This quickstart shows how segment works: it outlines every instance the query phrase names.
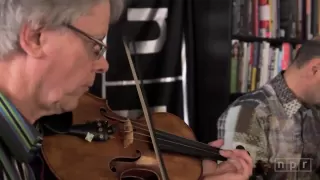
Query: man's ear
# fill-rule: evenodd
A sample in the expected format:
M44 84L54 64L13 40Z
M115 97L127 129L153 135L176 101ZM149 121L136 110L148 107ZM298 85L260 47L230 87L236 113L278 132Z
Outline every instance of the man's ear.
M319 78L320 78L320 58L313 58L313 59L306 63L304 68L306 69L307 76L311 78L311 77L315 77L315 76Z
M38 58L42 56L43 54L43 48L40 40L41 34L41 28L33 29L30 24L27 23L22 26L22 27L19 34L19 40L21 48L25 51L24 52L30 56Z

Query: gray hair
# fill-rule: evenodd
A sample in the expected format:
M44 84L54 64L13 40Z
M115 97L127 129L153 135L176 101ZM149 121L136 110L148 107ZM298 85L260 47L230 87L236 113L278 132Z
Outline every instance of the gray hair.
M13 52L21 50L19 43L19 33L23 24L28 23L34 28L41 27L41 26L50 27L54 28L66 23L72 23L76 19L85 14L89 12L89 9L98 4L108 0L0 0L0 40L1 38L0 47L0 57L1 59L5 56ZM112 23L118 20L122 13L123 7L124 9L124 4L122 0L109 0L111 9L111 18L110 20Z

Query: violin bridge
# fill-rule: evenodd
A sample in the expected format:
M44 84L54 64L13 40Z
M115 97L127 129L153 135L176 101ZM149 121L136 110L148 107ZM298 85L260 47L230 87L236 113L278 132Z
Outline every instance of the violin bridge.
M124 148L126 148L132 144L134 139L133 128L132 124L130 120L128 120L124 122Z

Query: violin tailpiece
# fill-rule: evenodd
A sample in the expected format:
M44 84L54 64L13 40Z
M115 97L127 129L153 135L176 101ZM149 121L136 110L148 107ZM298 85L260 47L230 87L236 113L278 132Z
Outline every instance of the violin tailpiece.
M73 135L84 139L89 142L96 141L105 141L112 138L112 136L115 132L115 130L114 126L110 125L109 125L107 121L103 121L97 120L97 121L85 123L86 124L81 124L73 125L69 130L67 134L69 135Z

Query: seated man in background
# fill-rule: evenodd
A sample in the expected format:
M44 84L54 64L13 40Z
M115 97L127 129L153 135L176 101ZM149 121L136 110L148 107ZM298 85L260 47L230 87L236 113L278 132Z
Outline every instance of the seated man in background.
M315 180L320 179L317 173L320 161L319 157L320 153L319 149L320 139L320 102L320 38L318 37L303 44L292 63L287 70L283 71L270 81L259 89L255 91L248 93L236 99L220 117L217 124L218 130L218 138L224 139L225 145L221 148L235 148L242 145L249 152L255 163L260 162L269 168L268 179L309 180Z

